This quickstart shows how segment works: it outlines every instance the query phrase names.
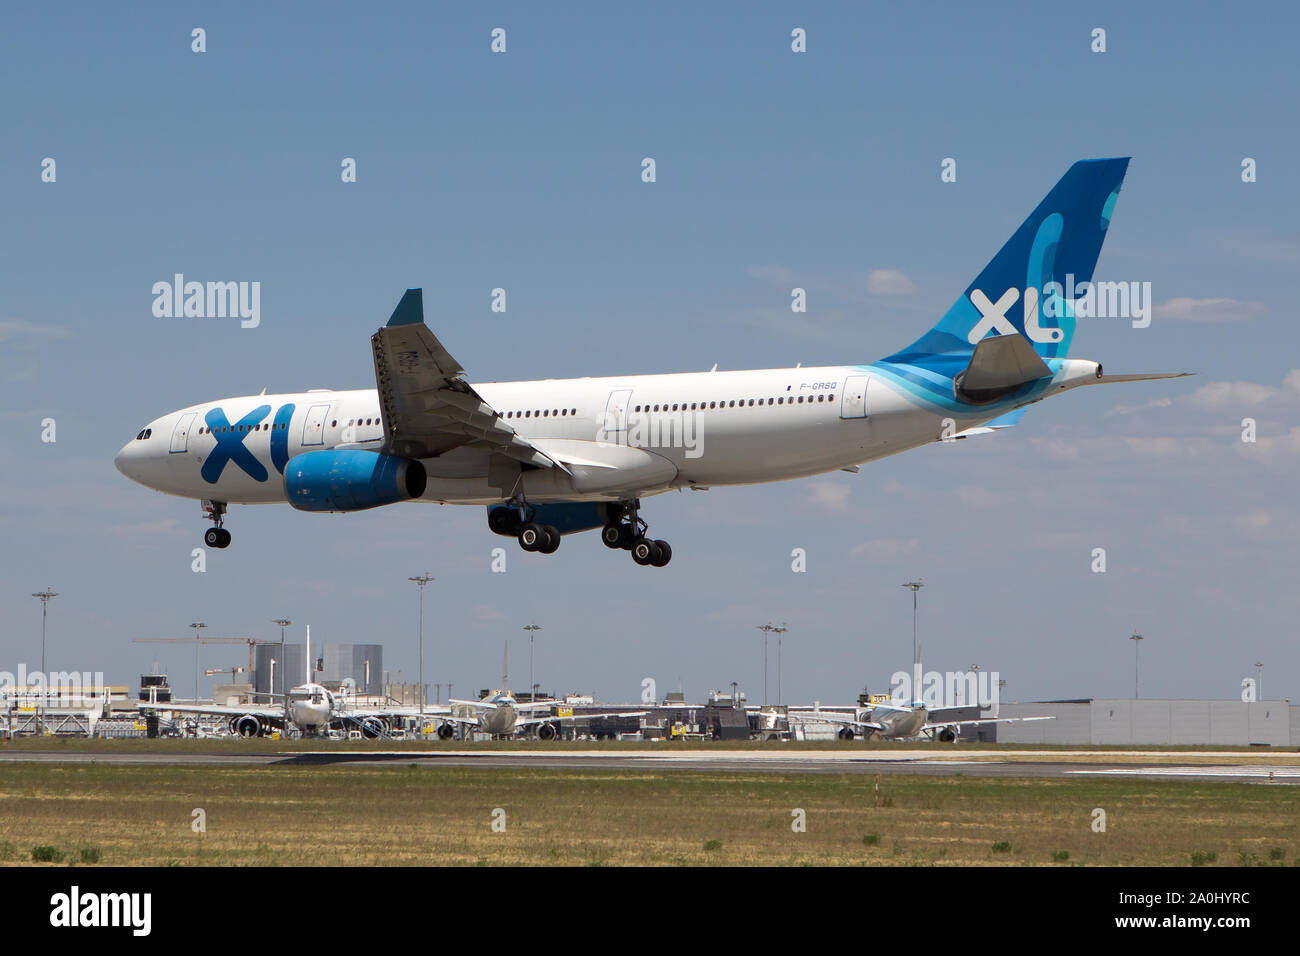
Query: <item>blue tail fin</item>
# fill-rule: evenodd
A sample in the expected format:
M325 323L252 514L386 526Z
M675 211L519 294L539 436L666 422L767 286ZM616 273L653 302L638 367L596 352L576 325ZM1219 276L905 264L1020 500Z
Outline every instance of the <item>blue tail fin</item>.
M1076 325L1071 305L1061 294L1071 274L1075 284L1090 282L1127 167L1129 158L1082 160L1075 162L932 330L884 362L917 366L952 376L966 366L976 345L985 335L1017 332L1028 339L1042 358L1066 357Z

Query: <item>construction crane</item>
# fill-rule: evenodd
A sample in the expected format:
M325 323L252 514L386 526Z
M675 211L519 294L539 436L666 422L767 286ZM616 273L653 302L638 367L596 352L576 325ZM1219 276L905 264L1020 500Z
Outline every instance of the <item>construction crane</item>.
M271 644L276 642L244 637L197 637L195 638L142 638L134 639L132 643L159 644L174 644L191 645L195 647L195 699L198 700L198 650L200 644L247 644L249 653L248 674L252 674L254 670L254 647L259 644ZM198 627L206 626L199 623Z

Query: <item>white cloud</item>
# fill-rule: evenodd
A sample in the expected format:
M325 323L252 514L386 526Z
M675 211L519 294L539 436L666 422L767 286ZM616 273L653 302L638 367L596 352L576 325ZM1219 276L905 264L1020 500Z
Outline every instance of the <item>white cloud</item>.
M1152 307L1154 318L1166 321L1213 322L1234 322L1255 319L1268 310L1263 303L1242 301L1224 297L1204 298L1176 297Z
M920 549L919 539L913 538L906 540L887 538L864 541L853 548L850 553L853 557L863 557L874 563L886 563L891 562L904 555L910 555L918 553Z
M877 295L909 295L915 291L915 286L912 282L901 270L890 268L888 269L874 269L869 272L866 282L868 291Z
M1247 537L1257 539L1291 539L1300 534L1300 524L1294 514L1273 510L1261 509L1255 511L1234 516L1231 523L1235 531Z
M1282 390L1276 387L1241 381L1224 381L1222 382L1211 382L1197 389L1186 397L1186 402L1192 406L1208 410L1214 410L1258 405L1277 396Z
M843 511L851 495L851 489L847 484L820 482L811 484L808 489L813 503L832 511Z
M66 338L70 333L66 330L55 326L43 325L23 319L0 319L0 343L7 343L17 347L34 347L46 342Z

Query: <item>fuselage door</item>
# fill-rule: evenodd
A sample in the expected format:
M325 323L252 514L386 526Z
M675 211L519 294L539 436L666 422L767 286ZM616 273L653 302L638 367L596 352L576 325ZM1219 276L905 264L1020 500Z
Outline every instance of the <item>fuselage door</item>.
M181 416L174 429L171 440L170 453L183 453L187 451L188 436L197 414L196 412L190 412Z
M324 421L331 405L325 404L311 406L305 419L302 442L302 446L321 446L324 441Z
M609 395L603 423L603 431L613 433L626 431L627 426L628 410L633 389L613 389Z
M843 390L840 417L844 419L852 419L863 418L867 416L866 400L867 384L869 376L863 375L853 375L847 377Z

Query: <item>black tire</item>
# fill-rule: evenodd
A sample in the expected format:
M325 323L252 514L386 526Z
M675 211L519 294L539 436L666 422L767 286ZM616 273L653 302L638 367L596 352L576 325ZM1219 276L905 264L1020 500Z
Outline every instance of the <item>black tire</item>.
M672 555L672 551L670 546L665 540L657 540L653 543L656 545L656 555L652 560L652 565L656 567L663 567L667 565L671 559Z
M224 529L219 529L220 541L218 545L219 548L224 549L230 545L232 536L228 530Z
M623 526L616 524L608 524L602 529L601 538L606 547L613 549L618 549L623 547Z
M521 548L527 552L537 552L547 541L548 537L542 526L535 523L530 522L523 525L518 532L518 538Z
M559 548L562 539L561 535L555 527L547 525L541 526L546 535L546 540L544 544L538 548L539 552L545 554L552 554Z
M204 541L207 546L213 548L218 548L222 547L221 542L221 529L213 527L204 532Z
M657 552L657 549L654 542L649 539L643 538L638 538L633 544L630 550L635 563L641 566L649 566Z

